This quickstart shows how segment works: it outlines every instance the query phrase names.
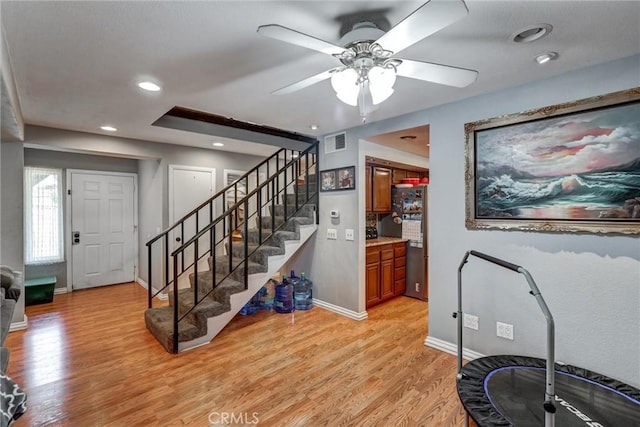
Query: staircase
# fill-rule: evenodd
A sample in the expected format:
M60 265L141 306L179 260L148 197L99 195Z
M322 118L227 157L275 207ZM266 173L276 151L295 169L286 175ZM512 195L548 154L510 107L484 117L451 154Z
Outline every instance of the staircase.
M145 322L148 329L169 353L176 353L208 343L228 324L244 305L287 261L317 229L318 176L317 171L317 143L304 151L282 149L202 204L171 227L147 243L149 264L148 308L145 312ZM169 305L158 306L157 295L168 295ZM229 207L217 216L213 213L225 206ZM173 250L172 245L181 245ZM162 286L154 285L159 280Z

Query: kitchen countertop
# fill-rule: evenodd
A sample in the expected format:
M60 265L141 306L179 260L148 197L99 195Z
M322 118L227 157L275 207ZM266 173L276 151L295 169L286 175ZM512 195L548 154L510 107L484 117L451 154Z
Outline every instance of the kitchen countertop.
M370 239L366 240L366 242L365 246L368 247L395 243L402 242L406 242L409 240L399 237L386 237L382 236L375 239Z

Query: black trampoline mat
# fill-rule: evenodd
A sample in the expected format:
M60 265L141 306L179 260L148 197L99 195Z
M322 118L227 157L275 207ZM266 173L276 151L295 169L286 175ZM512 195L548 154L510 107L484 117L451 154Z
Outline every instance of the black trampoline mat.
M477 424L482 427L515 426L519 427L544 426L545 412L543 408L546 377L546 361L539 358L515 355L497 355L483 357L470 361L464 366L457 380L457 391L464 408ZM566 364L555 364L555 405L557 409L555 417L555 426L560 427L582 426L587 427L640 427L640 389L598 373L582 368Z
M556 371L555 382L556 406L557 410L555 420L557 426L618 426L623 427L640 426L640 402L601 384L573 375ZM516 426L537 426L544 425L544 410L542 406L544 398L546 370L542 368L517 366L511 366L494 370L485 378L484 387L489 399L499 413Z

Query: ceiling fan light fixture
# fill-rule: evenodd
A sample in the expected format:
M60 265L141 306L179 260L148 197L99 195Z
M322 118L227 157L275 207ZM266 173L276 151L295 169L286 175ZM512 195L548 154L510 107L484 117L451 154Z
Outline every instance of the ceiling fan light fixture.
M370 89L370 85L368 80L364 80L366 81L361 82L357 102L357 104L362 121L364 123L367 115L368 115L377 109L376 103L374 105L372 93Z
M385 68L378 66L374 66L369 70L368 75L369 80L372 86L379 86L388 88L392 88L395 83L396 79L396 74L394 69L390 67L389 68Z
M344 103L349 105L352 106L357 106L358 104L358 100L359 90L356 86L356 90L347 92L345 91L336 93L337 98Z
M344 70L334 73L331 78L331 83L338 99L347 104L353 106L357 106L358 102L358 96L360 89L358 82L359 78L357 71L351 68L345 68Z
M394 92L393 86L396 80L396 74L394 69L390 67L389 68L385 68L378 66L374 66L368 71L369 89L371 91L372 101L374 105L377 105L389 98Z
M364 123L366 114L376 109L378 104L387 99L394 91L393 87L398 69L402 65L398 75L456 87L465 87L477 79L478 72L473 70L394 57L399 52L465 17L469 12L463 0L427 1L391 28L386 23L378 28L377 23L383 19L367 20L364 15L350 17L349 22L360 20L353 25L351 30L343 34L338 44L331 43L290 28L275 24L258 26L258 33L271 38L330 55L342 63L340 67L327 70L272 92L281 96L329 79L338 98L346 104L358 107ZM550 28L540 30L527 28L528 32L519 35L519 39L550 32ZM345 22L341 31L346 30L347 22Z

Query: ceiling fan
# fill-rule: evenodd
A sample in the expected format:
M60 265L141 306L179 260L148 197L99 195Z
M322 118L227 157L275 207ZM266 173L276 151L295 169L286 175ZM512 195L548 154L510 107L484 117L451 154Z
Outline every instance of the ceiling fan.
M356 23L351 30L342 37L337 45L277 24L259 26L257 32L262 35L331 55L343 64L284 87L273 92L278 95L289 94L330 78L337 96L341 101L353 106L358 106L363 123L367 114L374 110L375 106L391 96L397 75L457 87L465 87L476 80L478 72L474 70L420 61L397 58L394 55L430 35L465 17L469 12L463 0L430 0L385 33L373 22L366 21Z

